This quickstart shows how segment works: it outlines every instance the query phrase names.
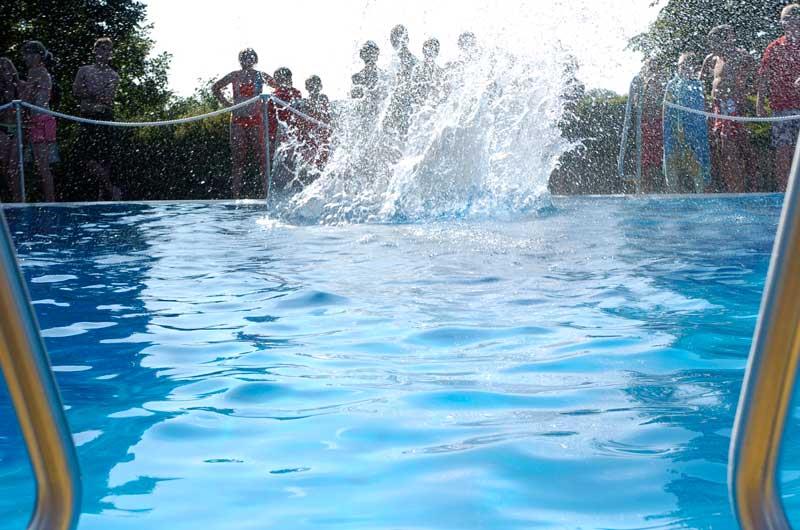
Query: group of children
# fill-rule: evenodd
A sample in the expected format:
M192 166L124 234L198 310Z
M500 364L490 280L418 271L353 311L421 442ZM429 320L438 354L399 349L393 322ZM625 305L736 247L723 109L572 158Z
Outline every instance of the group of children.
M708 34L709 53L702 65L692 53L681 54L674 78L668 81L653 61L648 61L639 77L639 90L633 94L641 107L642 165L641 192L761 191L750 179L756 174L749 130L745 124L720 117L711 120L670 107L663 113L663 100L725 116L771 115L780 116L800 115L800 4L791 4L782 10L781 23L785 34L767 47L759 67L747 51L738 46L732 26L718 26ZM268 86L275 97L264 107L261 99L231 112L230 138L232 151L232 196L241 196L243 173L251 156L264 168L266 144L264 116L269 124L269 152L273 157L281 145L291 144L291 161L319 174L330 157L332 110L318 75L305 80L306 98L294 87L291 69L279 68L271 75L257 70L258 56L250 47L239 53L240 68L215 82L211 90L223 106L233 106L261 95ZM390 41L395 52L393 77L379 68L380 47L370 40L359 50L364 67L352 77L351 98L373 114L387 97L383 128L401 138L407 134L414 105L443 99L447 91L446 76L469 62L477 54L477 41L471 32L459 36L460 59L441 68L436 62L441 45L435 38L424 42L421 61L410 51L408 30L400 24L391 30ZM57 95L47 64L52 57L41 42L29 40L21 48L27 74L23 82L11 59L0 57L0 106L18 99L47 110ZM103 37L94 43L94 63L79 68L71 88L82 117L105 121L114 121L114 102L120 78L110 65L113 42ZM97 184L98 199L119 200L121 193L111 180L111 164L115 143L115 128L82 123L79 134L79 150L87 172ZM29 144L46 201L56 200L50 160L56 139L56 121L50 114L26 110L23 116L25 143ZM15 201L21 200L16 109L0 110L0 163ZM774 123L771 142L775 148L775 173L779 190L785 190L800 126L800 119ZM752 96L756 96L756 109L750 109ZM229 100L224 91L229 86L233 97Z
M260 95L268 86L280 103L270 99L265 110L261 102L255 102L232 111L230 136L232 155L232 191L235 198L240 197L243 174L249 159L256 159L263 172L265 164L265 146L264 113L269 125L269 152L273 157L281 146L290 146L289 162L296 171L298 163L311 171L301 171L304 185L324 168L330 156L332 113L330 101L322 91L322 83L318 75L310 77L305 84L308 94L305 98L293 85L292 72L287 68L280 68L271 75L257 70L258 57L254 49L248 48L239 53L240 68L219 79L212 87L212 92L223 106L234 106ZM440 49L439 40L429 39L423 45L423 61L418 60L409 49L409 36L406 27L399 24L391 30L390 41L395 51L395 78L378 66L381 48L373 41L367 41L359 52L365 67L352 76L351 99L360 102L363 115L376 117L385 97L389 97L383 128L402 139L410 126L412 107L427 101L441 99L446 70L455 67L474 54L477 47L475 34L465 32L459 39L462 58L443 69L436 62ZM229 88L233 96L230 100L223 92ZM292 113L292 108L303 114ZM389 95L388 85L393 88Z
M693 53L680 54L676 76L667 83L661 70L651 61L647 62L640 77L639 95L642 111L642 192L693 192L716 191L735 193L767 190L753 179L757 173L755 155L747 123L725 117L769 116L783 117L800 115L800 4L791 4L782 10L780 22L785 34L770 44L765 51L759 65L746 50L737 45L735 30L727 25L715 27L708 35L709 53L702 64ZM800 127L800 120L775 121L772 125L772 145L775 150L774 172L778 191L785 191ZM663 100L693 109L711 112L721 116L708 120L703 116L670 107L662 114Z
M248 48L239 53L240 70L233 71L212 85L212 92L222 105L229 107L237 105L262 94L265 85L273 89L272 95L280 101L271 98L265 110L261 100L232 111L230 130L232 161L232 191L234 198L240 198L243 174L249 157L254 156L264 172L266 163L264 117L266 113L269 128L269 151L271 158L275 155L279 142L288 139L293 139L298 151L293 155L306 166L321 170L327 161L330 143L331 112L329 99L322 91L322 80L316 75L306 80L305 86L309 96L305 98L293 85L293 75L289 68L283 67L276 70L273 75L256 70L258 57L254 49ZM229 86L231 90L232 100L228 99L223 92ZM293 114L289 107L299 110L303 115Z
M0 164L14 201L23 200L19 177L19 143L29 143L45 200L52 203L56 199L54 183L50 165L56 142L56 119L50 114L26 109L21 119L25 138L17 138L17 109L8 108L0 112ZM57 96L57 90L48 68L53 56L40 41L28 41L23 44L21 49L27 75L23 81L12 61L6 57L0 58L0 106L19 100L49 110ZM109 65L113 44L109 38L100 38L94 44L95 63L79 68L71 92L79 104L82 117L98 120L114 120L113 106L120 77ZM80 129L78 150L85 163L86 171L98 183L98 200L121 198L120 189L112 184L110 167L114 144L112 128L87 124L83 124Z
M394 133L401 138L405 136L410 125L413 110L424 104L437 104L444 99L453 85L463 82L461 74L464 67L475 60L478 54L477 36L470 32L462 33L457 41L461 56L442 67L437 64L441 46L437 38L426 39L422 47L422 61L409 50L409 35L406 26L398 25L391 30L390 42L394 50L393 72L385 72L378 65L381 48L373 41L366 41L359 53L365 67L352 76L351 98L361 103L362 113L368 116L374 116L386 98L390 97L383 125L385 131Z

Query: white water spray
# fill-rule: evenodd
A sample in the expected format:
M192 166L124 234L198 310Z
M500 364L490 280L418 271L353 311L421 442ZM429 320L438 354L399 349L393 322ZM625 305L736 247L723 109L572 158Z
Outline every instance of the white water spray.
M400 133L392 126L394 101L402 86L392 70L385 74L380 87L360 100L343 101L338 107L333 154L326 168L316 181L280 206L282 215L296 221L321 223L422 221L430 219L514 215L544 206L548 179L560 156L569 146L562 138L558 125L563 113L567 57L559 49L544 49L533 57L519 57L500 49L482 49L449 64L443 69L440 88L428 99L411 97L407 134Z

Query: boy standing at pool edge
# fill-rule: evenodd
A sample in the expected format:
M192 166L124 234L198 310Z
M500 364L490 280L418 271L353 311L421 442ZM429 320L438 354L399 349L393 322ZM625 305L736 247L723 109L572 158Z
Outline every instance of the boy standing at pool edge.
M114 121L114 102L120 79L118 74L109 64L112 54L113 44L111 38L99 38L95 43L93 49L95 60L94 64L79 67L73 85L73 96L79 101L81 116L90 119L102 121ZM116 201L121 199L121 191L111 181L111 166L114 154L116 132L113 127L103 125L81 124L80 133L80 141L83 146L82 157L86 162L87 170L98 184L98 199L109 198Z
M30 111L29 138L31 143L36 167L42 182L46 202L55 202L55 192L53 178L50 166L50 155L52 147L56 141L56 121L53 116L35 111ZM31 104L42 108L49 109L52 90L52 79L44 64L46 49L40 41L27 41L22 48L23 56L28 71L27 80L19 82L19 90L21 99Z

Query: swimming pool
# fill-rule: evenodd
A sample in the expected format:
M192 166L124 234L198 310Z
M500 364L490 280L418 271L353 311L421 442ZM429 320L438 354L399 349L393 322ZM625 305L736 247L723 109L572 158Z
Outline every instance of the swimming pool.
M730 431L780 211L781 195L734 198L556 198L551 207L516 221L470 220L414 224L291 226L268 218L260 205L165 203L10 208L6 210L76 438L84 480L82 529L161 528L511 529L532 528L736 528L727 501L726 466ZM7 397L2 395L0 415L0 528L22 528L32 506L33 482ZM798 513L800 435L794 422L784 467L785 493L791 513Z

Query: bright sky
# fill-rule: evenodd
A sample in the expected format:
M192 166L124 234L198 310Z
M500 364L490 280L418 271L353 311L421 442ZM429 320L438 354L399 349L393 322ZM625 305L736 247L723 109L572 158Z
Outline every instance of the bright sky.
M543 43L556 41L576 56L581 66L579 76L590 88L599 87L624 92L639 66L640 56L625 49L628 39L645 30L659 10L646 0L295 0L281 4L266 0L146 0L157 51L168 51L174 55L170 78L171 88L181 95L190 95L201 79L217 78L238 67L237 54L243 47L254 47L260 56L259 68L270 72L283 65L293 69L296 86L302 87L304 79L313 74L321 75L327 93L333 98L343 98L349 89L350 75L358 70L357 61L358 47L367 39L375 40L382 49L382 62L388 61L390 46L388 40L391 27L398 23L405 24L410 30L412 51L418 55L425 39L435 36L442 42L441 63L455 56L457 35L464 31L473 31L482 42L491 42L524 54L544 54Z

